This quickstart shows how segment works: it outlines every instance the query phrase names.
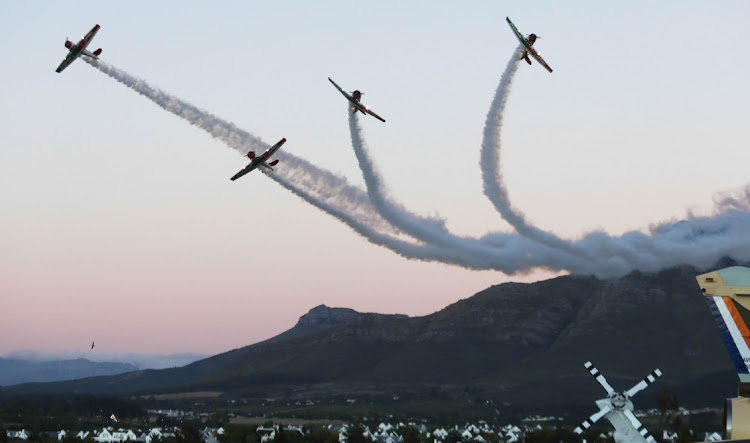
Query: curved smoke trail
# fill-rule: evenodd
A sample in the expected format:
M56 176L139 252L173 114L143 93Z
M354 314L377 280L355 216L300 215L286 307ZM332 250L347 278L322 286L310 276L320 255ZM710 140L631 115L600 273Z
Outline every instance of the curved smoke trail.
M529 254L529 247L534 245L521 239L515 239L510 235L501 235L495 242L514 246L507 253L492 260L484 260L467 250L429 245L418 245L398 239L399 230L383 219L373 207L366 193L349 183L345 178L317 167L307 161L286 152L279 151L276 156L284 162L284 167L275 169L272 178L287 189L315 206L345 223L372 243L386 247L400 255L411 259L437 261L478 270L498 270L510 274L529 270L534 267L549 267L555 269L566 269L564 257L552 250L547 253ZM93 67L155 103L163 109L185 120L243 154L250 150L263 150L269 148L269 144L242 129L157 88L153 87L146 82L102 61L84 59Z
M579 269L602 276L618 276L632 270L654 271L681 264L690 264L700 267L710 266L724 255L746 261L750 256L750 244L743 240L750 234L747 223L750 219L750 185L737 195L726 195L717 200L714 217L703 217L690 214L682 222L664 222L650 227L648 235L634 230L617 237L598 231L588 233L581 240L574 242L562 239L529 223L524 214L512 207L507 190L502 179L500 160L500 133L503 115L513 77L518 67L517 51L515 51L502 76L486 120L480 160L485 193L498 211L522 236L539 244L568 254L561 268L574 272ZM422 241L449 247L468 248L480 256L494 258L507 252L507 237L495 244L499 234L489 234L480 239L458 237L447 231L444 219L419 217L393 201L367 150L356 114L349 114L349 124L353 148L363 174L369 196L375 207L386 220L404 232ZM488 243L502 248L506 251L489 251L482 247ZM540 251L532 245L527 245L530 251ZM559 269L548 262L548 267Z
M483 136L480 165L482 173L484 192L501 216L521 235L544 245L593 260L608 259L615 256L628 263L628 268L654 271L673 265L688 263L698 266L709 266L726 254L746 261L750 247L740 240L744 234L744 212L750 211L750 186L737 196L724 196L717 202L714 217L702 217L689 214L686 220L680 223L666 222L649 228L649 236L635 230L615 238L603 232L590 232L576 242L562 239L529 223L524 214L512 206L502 177L500 157L501 144L500 137L503 116L513 78L519 63L517 55L521 49L520 45L514 52L501 78L487 116Z
M480 166L482 174L484 193L504 219L520 234L547 246L580 255L586 255L586 251L565 240L561 239L550 232L545 231L534 226L527 221L525 214L512 207L506 186L501 172L500 153L501 146L500 137L504 112L513 79L519 65L519 52L524 48L520 45L513 53L502 76L486 118L480 154Z
M384 219L401 231L425 243L450 250L465 251L475 260L492 264L493 267L507 272L511 263L516 264L526 256L531 261L524 261L530 266L541 265L559 270L561 269L591 272L592 261L588 260L576 259L565 251L559 251L529 240L521 240L525 252L510 246L510 239L519 236L507 234L491 234L493 242L470 237L458 236L450 232L445 226L445 221L437 217L421 217L409 211L400 204L393 201L387 188L370 155L363 137L357 113L349 111L349 124L352 146L365 182L368 195L375 208ZM597 260L596 267L599 273L607 273L619 268L623 265L618 257L602 260Z
M633 268L637 268L650 260L648 255L632 247L629 243L612 241L612 237L598 233L590 233L591 239L582 243L592 243L592 239L596 239L596 253L592 255L592 250L582 244L563 239L551 232L540 229L529 222L524 213L512 206L503 177L500 159L502 122L513 79L520 62L518 54L524 48L519 45L509 61L500 81L486 118L480 154L480 163L484 192L495 208L508 223L521 235L549 247L562 250L572 254L587 257L591 259L618 257L630 263Z
M221 141L231 148L244 155L250 150L263 151L271 146L260 138L189 103L150 85L144 80L133 76L124 71L102 61L84 58L90 65L134 91L147 98L165 110L185 120L192 125L205 131L214 138ZM381 231L399 234L396 230L374 211L368 197L361 189L349 184L345 178L319 168L305 160L281 150L275 155L287 165L274 173L284 175L288 178L278 183L296 183L317 194L330 205L337 203L345 211L360 222Z
M494 269L509 274L528 271L537 267L603 276L618 276L635 269L653 271L678 264L708 266L723 256L730 256L740 260L749 260L750 253L750 213L737 208L750 208L750 193L724 200L713 217L700 217L690 214L687 220L679 223L664 223L650 227L650 235L632 231L616 239L601 232L589 234L577 243L589 254L582 256L514 234L492 233L478 239L459 237L449 233L442 219L416 217L402 207L390 208L388 218L399 221L395 227L380 214L366 193L345 179L286 152L277 155L285 164L272 175L272 179L303 199L345 223L369 241L385 247L409 259L437 261L474 269ZM164 92L106 63L86 59L91 65L170 112L182 118L243 154L250 150L266 150L269 145L257 137L194 106ZM634 259L612 254L612 243L637 252ZM398 239L402 231L414 235L424 243L417 244ZM381 199L380 204L392 204L389 199Z

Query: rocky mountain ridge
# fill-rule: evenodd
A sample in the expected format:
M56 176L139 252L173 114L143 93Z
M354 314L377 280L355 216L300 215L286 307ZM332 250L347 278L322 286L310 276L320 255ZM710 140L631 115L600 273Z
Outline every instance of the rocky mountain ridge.
M296 326L274 338L174 369L136 372L116 376L41 385L25 385L13 392L66 391L118 394L179 392L213 390L233 396L255 397L289 395L304 397L383 393L420 398L484 398L519 406L541 401L550 404L587 404L604 394L582 366L585 361L592 360L616 389L627 389L658 366L664 373L659 385L675 389L688 402L705 403L714 398L718 405L737 385L732 366L694 277L699 271L686 265L655 273L634 272L619 279L603 280L589 276L565 276L529 284L509 283L494 286L424 317L359 313L351 309L317 306L301 317Z

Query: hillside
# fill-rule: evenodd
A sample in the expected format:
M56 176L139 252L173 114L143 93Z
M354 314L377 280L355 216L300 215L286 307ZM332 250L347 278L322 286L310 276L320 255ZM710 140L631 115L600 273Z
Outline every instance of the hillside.
M318 306L300 318L295 327L272 339L174 369L136 372L109 377L97 377L70 382L26 385L0 390L0 394L48 391L69 391L116 394L217 390L236 396L256 397L279 395L298 397L349 395L399 395L422 398L463 398L521 406L539 403L566 405L589 404L604 393L583 368L584 361L592 360L616 389L628 388L658 366L664 373L656 388L674 387L683 403L720 405L724 397L733 395L736 384L729 359L693 276L701 272L686 266L652 274L635 272L617 280L601 280L594 277L566 276L530 284L508 283L494 286L428 316L414 317L360 313L349 309Z
M39 362L12 358L0 358L0 387L25 382L45 382L66 380L103 375L111 375L134 371L139 368L131 364L114 362L93 362L83 358L68 360L44 361Z

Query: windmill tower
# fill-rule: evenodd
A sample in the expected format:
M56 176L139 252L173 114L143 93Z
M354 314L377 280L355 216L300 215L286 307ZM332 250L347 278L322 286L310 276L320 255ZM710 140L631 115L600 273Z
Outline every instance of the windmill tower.
M575 429L574 433L581 434L602 417L607 418L615 429L614 438L617 443L656 443L654 439L633 413L633 406L631 398L656 380L662 373L658 368L628 390L621 392L615 391L590 361L583 364L590 373L607 392L607 397L596 401L599 411L591 416Z

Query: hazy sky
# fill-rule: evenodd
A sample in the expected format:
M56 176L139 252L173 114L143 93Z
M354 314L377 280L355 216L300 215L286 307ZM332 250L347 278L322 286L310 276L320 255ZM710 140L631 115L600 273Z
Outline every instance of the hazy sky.
M382 313L429 314L494 284L550 277L549 271L510 276L494 271L471 271L445 264L410 261L365 240L348 227L256 172L233 183L228 179L248 162L234 151L79 60L61 74L53 72L65 55L65 36L76 42L97 22L102 27L89 49L103 48L101 59L272 143L286 136L285 150L365 186L351 145L344 98L326 81L329 76L346 89L364 91L363 101L388 121L360 118L370 150L393 196L406 207L422 215L441 215L456 234L471 236L510 230L483 194L478 161L485 118L499 80L517 42L504 20L509 15L522 32L541 35L536 46L555 73L523 63L516 74L503 125L503 173L513 202L538 226L573 240L596 228L615 234L711 210L713 194L747 185L750 51L750 3L743 1L579 2L452 2L390 0L374 2L106 2L0 2L0 36L5 43L0 74L0 287L3 318L0 324L0 354L16 349L85 349L93 339L102 350L129 352L220 352L266 339L293 326L299 316L318 304Z

